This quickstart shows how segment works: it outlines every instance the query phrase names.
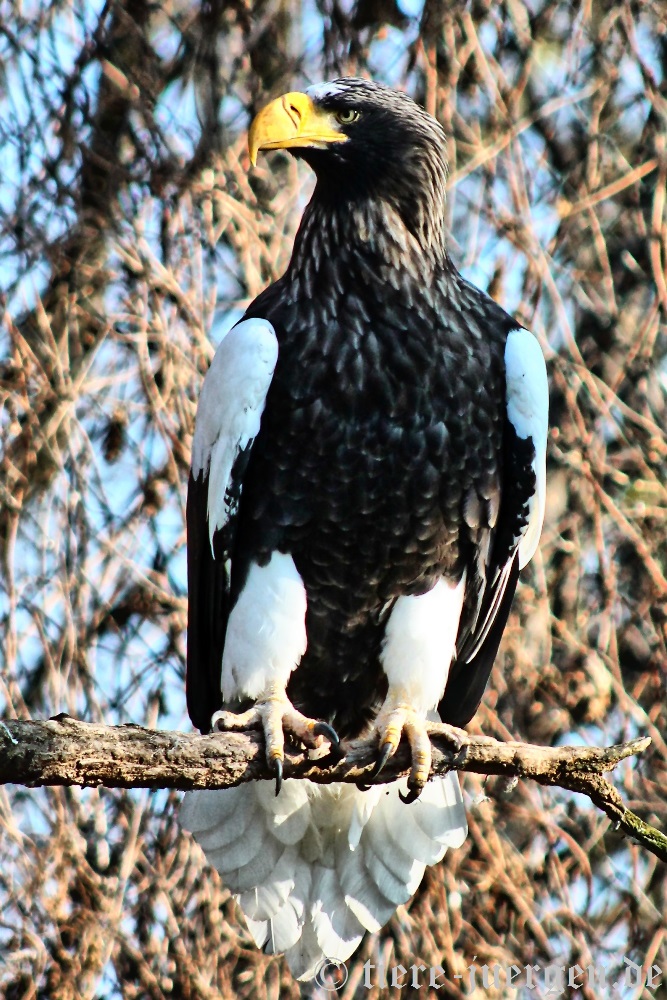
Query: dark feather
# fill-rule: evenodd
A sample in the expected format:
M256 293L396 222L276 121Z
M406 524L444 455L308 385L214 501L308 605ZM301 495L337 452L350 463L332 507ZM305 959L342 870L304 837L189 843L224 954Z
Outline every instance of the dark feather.
M535 477L532 467L535 451L532 439L520 439L509 421L505 418L503 440L502 485L496 526L484 578L478 576L470 589L478 588L479 598L477 608L470 598L466 601L459 630L456 657L451 666L445 694L437 709L442 720L461 727L468 723L476 712L486 686L508 618L519 575L518 542L528 522L529 502L535 490Z
M232 582L227 568L234 549L243 479L252 447L252 440L238 456L233 466L227 496L230 513L229 520L223 529L214 533L212 553L208 526L208 473L203 471L196 480L190 473L186 511L188 594L188 632L186 686L188 713L194 725L202 732L209 732L211 716L223 706L220 686L221 664L228 619L233 603ZM241 577L241 565L234 562L235 579Z
M460 727L465 726L476 713L486 688L504 630L506 626L519 575L518 554L515 554L509 565L509 571L502 579L502 586L489 596L494 602L494 612L490 619L482 641L476 646L474 654L468 659L462 656L453 662L444 696L438 706L438 713L442 721Z
M219 664L223 650L228 609L229 582L224 558L215 560L211 552L207 517L208 477L203 472L196 481L191 472L189 480L186 516L187 526L188 613L188 635L186 685L188 713L194 725L203 733L209 732L211 716L221 703Z

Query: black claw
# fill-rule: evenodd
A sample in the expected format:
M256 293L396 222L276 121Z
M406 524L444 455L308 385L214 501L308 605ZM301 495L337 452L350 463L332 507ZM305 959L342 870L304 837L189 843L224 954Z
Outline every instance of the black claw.
M369 791L372 786L368 784L360 783L362 782L358 782L357 781L356 786L360 791L365 792Z
M314 726L313 733L316 736L323 736L331 743L332 747L338 746L341 743L337 733L331 726L324 722L320 721Z
M392 742L385 742L380 748L379 756L376 764L372 772L373 778L378 777L392 754L393 746Z
M276 798L279 794L282 786L283 774L283 761L279 758L273 758L273 769L275 773L275 792Z
M399 791L399 797L404 804L410 804L416 801L419 797L423 788L412 787L408 786L408 790L407 794L402 793L404 792Z

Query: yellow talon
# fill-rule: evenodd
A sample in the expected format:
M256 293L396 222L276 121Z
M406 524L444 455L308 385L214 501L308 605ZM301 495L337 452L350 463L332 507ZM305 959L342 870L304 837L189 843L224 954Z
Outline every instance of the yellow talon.
M339 742L337 734L328 724L308 718L293 707L284 690L277 690L273 687L264 697L257 700L252 708L245 712L238 714L228 711L222 711L215 714L212 721L212 729L217 730L237 730L260 726L264 734L267 763L275 775L277 795L280 790L282 781L284 754L284 735L288 732L310 748L317 748L322 744L322 739L327 739L334 748Z
M431 743L429 733L431 729L440 736L448 737L457 750L466 739L466 732L438 723L434 724L427 721L424 715L411 708L403 701L394 700L389 694L376 719L371 733L361 741L361 747L365 744L379 746L377 761L372 773L374 778L379 775L389 759L394 755L404 733L410 745L412 766L408 782L409 792L404 801L414 801L423 789L430 775L431 765Z

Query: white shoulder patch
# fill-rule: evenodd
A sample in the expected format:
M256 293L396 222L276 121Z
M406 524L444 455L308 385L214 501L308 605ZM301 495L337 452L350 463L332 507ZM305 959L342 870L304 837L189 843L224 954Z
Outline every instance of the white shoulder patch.
M266 320L256 318L243 321L230 330L219 345L203 384L197 412L192 454L192 473L196 480L202 473L209 476L208 491L208 516L211 545L214 533L226 524L230 514L227 492L234 463L240 452L249 445L258 433L268 391L278 357L278 345L273 326Z
M529 504L529 521L519 545L519 564L522 569L531 559L537 547L544 518L546 491L546 452L548 429L548 416L549 394L545 360L537 339L526 329L518 329L511 332L507 339L505 353L506 383L506 401L508 418L520 440L531 438L535 449L533 468L536 478L536 491Z

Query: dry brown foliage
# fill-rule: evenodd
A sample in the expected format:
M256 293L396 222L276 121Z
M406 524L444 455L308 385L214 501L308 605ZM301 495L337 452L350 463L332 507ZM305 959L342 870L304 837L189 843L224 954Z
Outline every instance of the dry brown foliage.
M244 135L250 116L268 97L337 74L369 74L405 88L441 119L449 134L451 250L461 270L537 333L548 355L551 384L549 507L540 553L524 577L489 691L470 731L548 745L574 741L606 745L649 734L652 749L615 772L627 805L657 828L667 827L667 11L662 1L565 3L543 0L405 3L395 1L171 0L34 0L0 6L0 281L2 286L0 542L2 552L0 714L41 719L62 711L89 721L187 728L183 693L185 608L183 512L197 390L216 341L250 299L284 268L311 178L279 153L249 172ZM293 982L282 960L257 954L229 895L175 821L176 792L13 788L0 789L0 990L7 999L289 997L320 995ZM565 791L467 775L470 838L429 873L414 900L355 956L341 998L365 997L362 963L443 965L448 976L438 996L464 996L468 965L603 965L613 980L627 958L667 970L667 879L658 860L625 840L588 800ZM514 989L477 986L476 997L515 996ZM577 996L596 1000L596 988L584 984Z

